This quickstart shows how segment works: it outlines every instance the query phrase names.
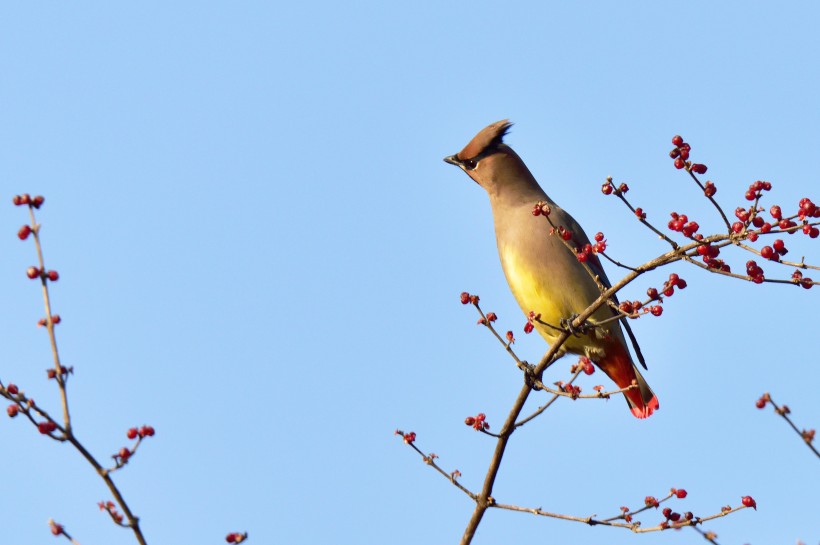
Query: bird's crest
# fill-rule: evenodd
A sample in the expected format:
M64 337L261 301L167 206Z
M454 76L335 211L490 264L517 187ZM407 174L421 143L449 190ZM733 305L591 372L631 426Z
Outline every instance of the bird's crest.
M503 138L513 124L505 119L491 124L480 131L457 155L458 159L463 160L472 159L480 155L486 151L502 143Z

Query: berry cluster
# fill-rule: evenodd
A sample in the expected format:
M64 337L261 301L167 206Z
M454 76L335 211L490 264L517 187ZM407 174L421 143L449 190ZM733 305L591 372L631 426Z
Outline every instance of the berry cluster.
M97 504L101 511L103 510L107 512L116 523L122 525L124 518L122 514L117 511L115 502L109 501L102 501Z
M568 383L566 384L561 381L554 382L554 384L560 391L570 395L572 399L576 399L580 395L582 391L581 387Z
M74 369L73 366L67 367L60 365L59 368L59 373L60 377L64 380L69 374L73 374ZM50 368L46 370L48 380L56 379L57 375L57 370L54 368Z
M689 159L691 147L688 143L686 143L680 135L675 135L672 139L672 143L675 147L669 153L670 158L674 160L674 165L676 169L684 169L699 174L705 174L707 170L706 165L695 163L691 163Z
M57 427L56 423L50 420L41 422L37 425L39 433L44 434L49 434L55 431Z
M52 315L51 320L54 325L61 323L61 319L60 315ZM38 321L37 325L40 327L46 327L48 323L47 318L42 318Z
M40 268L34 266L30 266L26 271L27 277L32 280L38 278L45 279L49 280L53 282L59 280L59 275L57 271L52 270L46 271Z
M680 232L688 238L693 238L699 229L700 227L698 223L694 221L689 221L687 214L679 214L676 212L671 212L671 218L668 224L668 228L673 231Z
M226 543L237 543L235 544L241 543L248 538L248 532L242 533L234 532L227 534L226 539Z
M530 311L528 315L527 323L525 324L524 329L525 334L528 334L532 332L534 328L534 322L540 321L541 315L540 313L535 313L534 311Z
M405 444L413 444L416 439L416 432L410 432L406 433L398 429L394 431L394 435L401 435Z
M472 295L467 292L462 292L460 295L460 300L463 305L470 304L477 305L479 302L479 296L475 295Z
M488 422L486 422L486 416L484 413L480 413L475 416L472 416L465 418L464 424L472 427L478 431L489 430L490 426Z
M663 302L662 296L671 297L675 292L675 288L684 289L688 286L687 282L676 273L671 273L668 278L659 291L656 287L651 287L647 289L647 300L643 302L638 300L621 302L618 309L630 318L636 318L643 314L651 313L654 316L661 316L663 312L663 307L659 305L648 305L654 301Z
M591 361L588 357L584 356L580 356L578 362L571 367L570 372L574 373L582 371L587 375L591 375L595 372L595 368Z
M122 447L116 454L112 455L117 469L127 464L129 460L136 452L143 438L154 436L155 430L152 426L144 425L138 428L134 427L127 430L126 435L129 439L137 439L135 445L130 449L126 447Z
M29 194L26 193L21 195L15 195L13 198L13 204L16 206L20 206L27 205L36 209L40 208L44 202L44 197L39 195L32 198Z
M490 323L497 321L498 318L495 312L488 312L485 316L480 318L477 322L478 325L487 325Z
M595 244L587 243L583 245L575 244L574 251L578 260L583 263L587 261L593 255L604 252L607 246L602 232L597 232L595 238ZM545 201L539 201L533 206L532 213L535 216L541 216L548 217L551 212L550 206ZM569 242L573 240L573 235L572 231L560 225L550 229L550 236L557 233L564 241ZM629 190L626 184L621 184L620 191L625 192Z
M606 178L606 180L601 189L603 194L608 195L612 194L617 195L621 195L626 193L630 190L626 183L622 183L617 187L613 184L613 180L611 176Z

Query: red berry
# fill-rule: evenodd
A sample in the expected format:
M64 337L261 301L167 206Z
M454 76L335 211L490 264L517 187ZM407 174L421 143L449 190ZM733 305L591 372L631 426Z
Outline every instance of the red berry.
M766 404L766 399L762 397L756 401L755 405L758 409L762 409L765 408Z
M512 331L507 331L506 336L507 339L510 344L512 344L516 341L514 341L514 336Z
M625 193L629 191L629 188L627 184L625 183L621 183L618 188L619 192L624 193Z
M806 277L801 280L801 286L805 289L809 289L813 286L813 282L811 278L807 277Z
M684 489L680 489L676 490L675 494L677 498L682 499L687 497L687 491Z
M645 219L646 217L646 213L641 209L643 208L639 207L635 209L635 216L641 219Z
M715 195L716 191L716 186L711 181L707 181L705 184L704 193L707 197L710 197Z
M742 498L742 502L743 506L747 507L751 507L755 509L756 511L756 503L754 499L750 496L745 496Z
M487 321L491 322L495 322L497 320L497 316L494 312L490 312L486 314L486 317Z
M667 297L671 297L674 293L674 287L671 286L664 290L663 294Z
M478 295L470 295L470 303L474 305L476 305L478 304L480 299Z
M682 279L680 279L677 283L677 287L682 290L683 288L684 290L687 286L688 285L686 281Z
M663 516L668 519L669 519L672 512L671 508L667 507L665 507L662 512Z
M732 231L735 233L740 233L743 229L743 223L739 222L734 222L732 225Z
M466 420L464 421L465 425L473 427L472 426L475 424L476 420L474 417L471 416L464 419Z
M765 234L771 231L772 227L771 223L765 222L760 228L760 232L764 234Z
M770 213L773 218L779 220L782 216L782 212L780 206L776 205L775 205L770 208Z
M776 239L773 243L772 245L774 250L780 254L782 255L786 253L785 244L783 240L781 239Z
M621 311L625 313L630 314L634 311L632 303L628 301L623 301L625 302L620 303L619 307Z
M17 386L14 384L10 383L6 388L7 392L12 395L17 395L19 391Z
M528 334L532 332L534 328L533 324L531 322L527 322L524 327L524 330L525 334Z
M470 300L470 294L467 292L462 292L460 295L460 300L463 305L469 304Z
M16 405L9 405L7 408L7 412L8 416L12 418L16 417L19 411L19 407Z
M650 312L656 317L661 315L664 309L660 306L656 305L651 307L650 308Z
M34 279L41 275L40 274L40 269L37 268L32 266L27 269L26 273L29 279Z
M38 424L38 431L42 434L48 434L52 432L56 429L56 424L50 421L46 421Z
M684 160L684 161L688 160L690 155L690 151L689 150L684 148L685 149L681 149L679 155L680 159Z
M705 174L707 171L707 166L703 164L696 164L698 163L691 165L691 171L692 171L698 174Z
M50 529L52 534L56 536L62 535L63 531L63 526L52 521L50 523Z
M607 182L602 185L602 193L606 195L610 195L613 191L613 187L611 183Z
M651 300L655 300L658 299L658 290L655 288L649 288L647 291L647 295Z
M747 190L744 196L746 200L751 201L756 200L757 196L756 192L750 189L748 190Z
M604 240L604 234L601 232L597 232L594 237L594 238L596 242L600 242Z
M820 234L820 230L816 227L812 227L810 230L809 235L811 239L817 238Z
M142 426L139 431L141 437L146 437L146 436L150 437L155 435L155 430L152 426L148 425L144 426Z
M676 512L672 512L669 516L669 518L672 522L676 522L680 519L681 515L680 514Z
M764 246L761 250L761 255L763 258L771 260L772 259L774 255L774 251L772 247L768 246Z
M57 271L51 270L47 272L47 276L50 281L56 281L59 279L59 275Z
M674 162L674 166L676 169L680 169L684 168L685 164L684 160L679 157L677 158L676 158Z
M18 238L21 240L26 240L31 233L32 231L31 227L28 225L24 225L19 229L18 234Z
M679 135L675 135L672 139L672 144L677 147L681 146L684 142L683 138Z
M693 221L688 223L683 226L683 235L690 237L696 233L699 229L699 224Z
M136 428L131 428L127 430L127 437L130 439L134 439L138 436L138 432Z
M561 236L563 240L568 241L572 238L572 232L568 230L564 229L561 233Z
M670 158L673 159L677 158L680 154L680 149L676 148L673 148L669 153Z
M36 196L32 199L31 203L34 208L39 209L44 202L44 197L42 196Z
M584 365L583 370L586 375L592 375L595 371L595 369L592 363L588 360L584 363Z

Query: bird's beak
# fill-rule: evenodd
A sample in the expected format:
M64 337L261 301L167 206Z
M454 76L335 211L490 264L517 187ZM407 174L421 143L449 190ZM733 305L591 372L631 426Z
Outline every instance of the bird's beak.
M457 155L452 155L444 158L444 162L454 165L461 167L461 162L458 158Z

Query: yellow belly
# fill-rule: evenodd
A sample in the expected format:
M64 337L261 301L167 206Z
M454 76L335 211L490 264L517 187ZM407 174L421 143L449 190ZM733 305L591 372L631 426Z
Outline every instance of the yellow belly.
M555 267L554 270L543 267L535 269L531 266L526 266L513 249L508 247L501 250L504 271L513 294L526 315L531 311L541 315L541 321L559 328L561 321L585 310L599 295L598 289L593 280L587 276L575 277L579 274L588 275L585 270L574 267ZM601 343L598 335L571 336L563 346L566 351L587 355L600 349ZM558 330L547 325L534 323L535 327L548 343L553 343L560 334Z

